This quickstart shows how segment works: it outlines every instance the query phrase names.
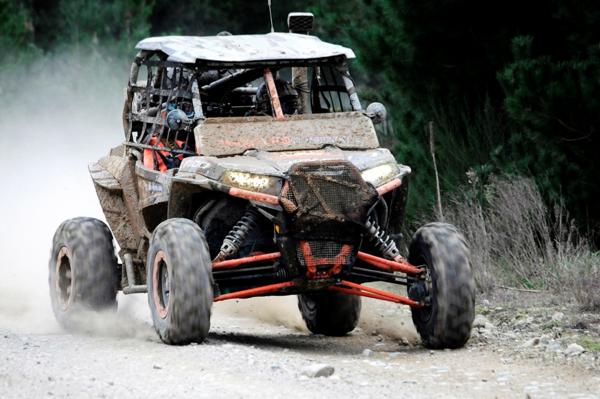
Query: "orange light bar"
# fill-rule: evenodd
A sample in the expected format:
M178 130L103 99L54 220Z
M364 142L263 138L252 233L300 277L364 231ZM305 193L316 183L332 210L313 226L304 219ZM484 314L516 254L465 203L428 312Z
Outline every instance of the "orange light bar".
M232 268L245 264L257 262L277 259L281 256L281 252L274 252L272 253L249 256L247 257L216 262L212 266L213 270Z
M403 272L409 274L417 274L422 273L422 270L411 264L407 262L401 262L393 261L389 260L359 251L357 255L358 259L359 259L376 267L384 270L392 272L397 271Z
M255 296L278 292L283 288L295 286L295 282L290 281L288 282L278 283L254 288L235 292L218 296L219 297L214 298L214 302L232 299L247 298Z

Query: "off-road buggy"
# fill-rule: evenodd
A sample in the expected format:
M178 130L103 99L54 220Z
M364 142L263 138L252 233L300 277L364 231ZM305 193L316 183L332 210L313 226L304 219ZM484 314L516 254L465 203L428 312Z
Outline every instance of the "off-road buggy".
M457 348L469 339L474 313L474 286L467 247L462 236L449 224L434 223L423 226L413 235L406 258L398 251L410 168L397 163L388 149L380 148L374 124L382 119L384 108L376 104L363 110L346 64L355 57L351 49L324 42L308 34L313 18L307 14L290 14L290 33L203 37L153 37L141 41L130 72L123 115L125 142L89 168L108 226L97 219L77 218L64 221L55 233L49 265L49 281L52 306L59 323L68 328L77 327L80 312L117 308L117 293L146 293L156 332L166 344L183 344L203 341L209 332L212 302L269 295L298 295L298 307L310 332L341 337L356 328L361 307L360 296L410 305L414 321L425 346L433 348ZM363 284L377 281L406 286L407 297ZM119 246L118 263L113 242L113 233Z

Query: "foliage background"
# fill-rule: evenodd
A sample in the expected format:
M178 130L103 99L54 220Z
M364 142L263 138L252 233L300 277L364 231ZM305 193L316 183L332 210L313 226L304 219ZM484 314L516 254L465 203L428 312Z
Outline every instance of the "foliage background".
M358 58L352 69L365 103L376 100L386 103L390 116L388 135L381 140L392 148L400 162L410 165L414 171L410 207L413 218L430 212L435 199L432 162L429 152L428 122L433 122L443 198L451 198L453 193L475 181L481 188L498 176L526 175L534 179L548 204L564 202L579 226L589 233L595 232L600 221L599 149L600 103L600 3L592 0L533 0L526 2L511 0L451 0L423 1L411 0L283 1L273 0L275 28L284 31L287 12L308 10L316 13L316 33L324 39L339 42L355 49ZM80 69L89 69L122 83L136 41L148 35L175 34L202 35L227 30L233 33L260 33L270 30L265 0L180 1L168 0L111 0L99 2L90 0L0 0L0 72L16 78L0 80L0 93L5 100L20 89L20 81L38 70L60 62L58 54L76 54ZM110 60L111 68L101 67L99 60Z

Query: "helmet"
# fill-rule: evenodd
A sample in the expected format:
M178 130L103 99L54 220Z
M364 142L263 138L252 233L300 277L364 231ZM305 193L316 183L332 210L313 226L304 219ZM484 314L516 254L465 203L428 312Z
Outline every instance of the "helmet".
M191 101L182 101L178 103L177 98L173 98L168 102L166 104L167 113L168 112L178 109L182 110L186 115L189 119L193 119L195 115L193 105Z
M185 101L178 104L176 101L171 101L163 105L164 109L164 115L166 115L166 123L169 128L173 130L177 130L181 129L185 125L190 125L194 117L194 112L192 103Z
M184 124L189 124L189 119L185 112L180 109L176 109L169 111L166 118L168 127L173 130L177 130L181 129Z
M282 79L276 79L275 84L283 113L289 115L295 114L298 109L298 93L290 83ZM271 105L267 84L263 82L257 91L256 96L256 107L258 112L270 115L272 115Z

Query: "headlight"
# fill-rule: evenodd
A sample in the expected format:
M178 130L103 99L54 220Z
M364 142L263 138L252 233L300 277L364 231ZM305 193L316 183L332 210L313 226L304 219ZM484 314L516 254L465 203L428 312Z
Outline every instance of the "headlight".
M272 192L277 193L277 189L280 182L280 179L276 177L236 171L225 171L221 180L226 185L251 191L262 192Z
M387 163L366 170L361 173L363 180L370 183L375 187L378 187L386 183L394 178L398 173L398 168L396 164L392 163Z

